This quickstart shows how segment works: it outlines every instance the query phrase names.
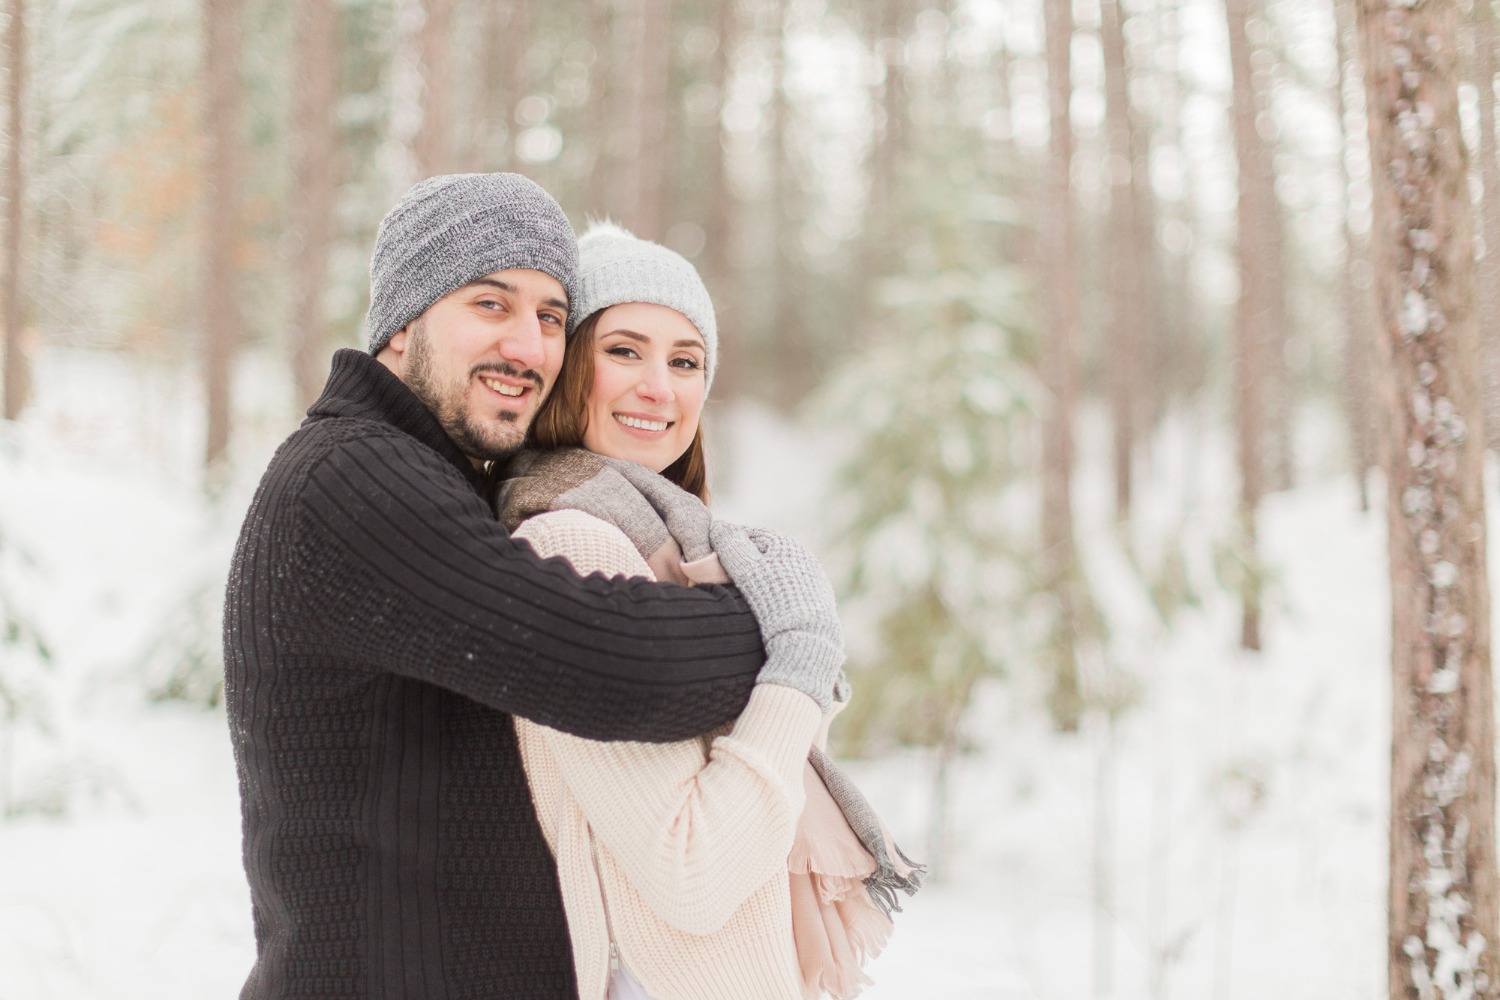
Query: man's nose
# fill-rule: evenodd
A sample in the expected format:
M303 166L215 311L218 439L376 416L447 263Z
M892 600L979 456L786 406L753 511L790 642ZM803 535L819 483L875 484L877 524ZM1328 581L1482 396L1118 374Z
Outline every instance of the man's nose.
M523 313L510 323L501 338L499 347L503 358L523 371L541 368L545 359L544 337L539 318L535 313Z

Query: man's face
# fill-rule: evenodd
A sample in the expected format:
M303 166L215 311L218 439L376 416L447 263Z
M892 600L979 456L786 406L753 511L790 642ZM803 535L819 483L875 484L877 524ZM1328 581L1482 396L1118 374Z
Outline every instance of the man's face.
M564 352L567 311L565 289L554 277L533 269L512 269L491 273L444 296L394 336L379 356L435 414L450 437L476 464L510 455L521 445L532 418L559 373Z

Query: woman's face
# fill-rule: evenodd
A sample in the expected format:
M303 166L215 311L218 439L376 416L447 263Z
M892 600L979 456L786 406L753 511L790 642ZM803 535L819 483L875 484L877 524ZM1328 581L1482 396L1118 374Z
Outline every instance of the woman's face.
M685 454L698 428L705 392L705 344L700 332L684 315L662 305L627 303L606 308L597 321L593 338L594 380L587 406L583 444L586 449L607 456L634 461L659 473Z

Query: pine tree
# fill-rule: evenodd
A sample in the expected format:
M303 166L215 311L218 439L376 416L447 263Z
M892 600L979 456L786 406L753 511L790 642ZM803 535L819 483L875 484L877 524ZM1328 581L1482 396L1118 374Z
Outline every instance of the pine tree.
M827 392L828 414L852 437L838 487L848 520L840 539L844 608L859 628L850 630L850 675L857 695L838 725L847 749L873 748L894 743L934 748L937 764L935 832L928 859L941 864L945 765L962 746L961 719L979 680L1028 660L1035 584L1035 492L1030 476L1038 390L1026 361L1031 339L1018 274L996 259L997 232L1010 207L1004 200L979 193L973 158L952 156L930 162L912 211L928 221L906 250L905 273L882 283L879 311L886 321L873 346L855 355Z

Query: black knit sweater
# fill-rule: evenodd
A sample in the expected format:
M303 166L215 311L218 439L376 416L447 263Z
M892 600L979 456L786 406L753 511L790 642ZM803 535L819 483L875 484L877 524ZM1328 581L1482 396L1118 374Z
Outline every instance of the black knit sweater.
M501 529L482 496L480 478L427 409L386 367L350 349L336 354L329 382L303 425L277 450L245 519L229 577L224 624L227 712L241 786L245 866L251 889L258 958L241 998L563 998L577 995L555 868L538 828L514 738L511 713L590 738L665 741L685 738L727 722L743 708L763 656L755 621L736 591L578 578L561 560L543 561Z

